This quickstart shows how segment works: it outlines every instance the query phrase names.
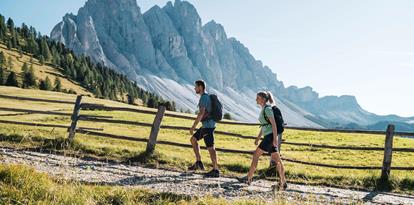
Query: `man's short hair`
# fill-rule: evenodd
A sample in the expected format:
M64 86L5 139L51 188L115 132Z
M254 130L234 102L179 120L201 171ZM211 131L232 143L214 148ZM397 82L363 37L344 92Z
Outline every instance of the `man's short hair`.
M195 80L195 85L200 86L204 87L202 88L205 89L206 87L206 85L204 81L202 80L197 80L196 82Z

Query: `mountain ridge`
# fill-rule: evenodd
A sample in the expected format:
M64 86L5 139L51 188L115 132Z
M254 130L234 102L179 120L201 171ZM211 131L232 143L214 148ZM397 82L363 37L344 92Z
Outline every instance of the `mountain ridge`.
M164 97L171 96L179 108L195 110L197 102L196 96L190 97L185 93L179 92L192 92L191 88L193 80L204 79L212 91L220 93L222 98L226 95L236 97L240 100L228 99L224 102L226 111L234 114L236 119L246 121L256 121L256 117L252 114L259 111L254 101L256 92L260 90L271 90L275 95L279 104L287 114L288 123L301 126L324 127L321 125L345 125L349 123L356 123L364 126L382 121L387 121L389 117L376 115L368 112L361 108L354 96L326 96L319 99L319 94L310 87L299 88L295 86L285 87L282 81L277 79L277 75L260 61L254 58L246 47L234 37L228 37L223 26L213 20L203 25L195 7L187 1L177 0L173 3L169 2L163 7L155 6L142 14L139 7L134 0L123 0L108 4L112 5L111 11L107 11L106 0L101 1L98 5L97 0L89 0L74 19L63 19L51 32L52 39L69 44L77 41L69 37L86 31L89 38L94 36L93 29L86 29L88 24L81 22L93 22L93 27L96 31L96 39L92 40L87 38L77 39L86 48L96 42L103 42L92 49L77 52L89 55L96 61L102 62L111 67L124 73L141 86ZM75 23L78 29L65 34L65 26ZM398 117L397 121L406 122L409 118ZM169 86L181 91L168 90ZM311 121L316 118L322 123ZM99 45L104 55L100 55ZM134 18L125 19L127 15ZM107 62L100 56L107 58ZM232 91L240 93L235 95Z

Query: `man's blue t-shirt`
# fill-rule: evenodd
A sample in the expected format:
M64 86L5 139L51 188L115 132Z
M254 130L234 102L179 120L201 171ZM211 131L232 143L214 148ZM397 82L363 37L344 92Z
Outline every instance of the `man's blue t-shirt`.
M201 95L198 106L199 108L204 107L207 113L211 113L212 111L212 107L211 100L210 96L206 93L203 93L205 94ZM216 122L212 119L207 119L209 120L202 121L202 128L215 128L216 124Z

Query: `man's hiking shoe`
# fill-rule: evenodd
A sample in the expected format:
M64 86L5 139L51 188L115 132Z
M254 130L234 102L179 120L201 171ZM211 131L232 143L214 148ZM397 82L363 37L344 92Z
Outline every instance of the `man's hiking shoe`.
M216 178L220 177L220 175L219 170L216 170L214 169L204 175L204 177L209 178Z
M252 178L249 182L248 177L249 176L245 176L243 177L236 177L239 182L241 183L245 183L249 185L250 185L253 180Z
M204 170L204 166L202 162L200 161L196 161L198 162L195 162L192 166L188 167L188 170L193 171L200 170Z

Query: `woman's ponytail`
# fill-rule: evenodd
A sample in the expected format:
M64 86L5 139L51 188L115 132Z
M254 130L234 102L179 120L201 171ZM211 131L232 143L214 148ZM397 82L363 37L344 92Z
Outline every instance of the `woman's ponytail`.
M267 91L266 93L267 95L268 101L272 106L274 103L274 99L272 93L269 91Z

